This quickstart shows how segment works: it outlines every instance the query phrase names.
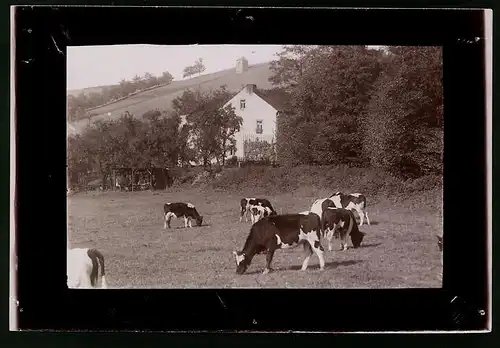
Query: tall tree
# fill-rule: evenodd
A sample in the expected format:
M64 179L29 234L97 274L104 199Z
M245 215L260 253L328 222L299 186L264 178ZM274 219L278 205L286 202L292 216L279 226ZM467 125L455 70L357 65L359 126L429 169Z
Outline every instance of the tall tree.
M376 90L369 104L369 110L365 133L365 151L369 153L372 165L384 168L398 175L409 176L418 176L431 173L442 173L443 125L442 53L440 47L390 47L390 64L386 65L384 72L376 86Z
M321 164L358 161L362 156L361 129L360 125L366 114L366 110L374 84L378 77L381 69L380 65L381 53L377 51L369 50L362 46L323 46L304 49L299 46L297 55L301 57L300 66L293 66L291 76L287 73L286 69L281 72L281 80L288 78L288 82L292 81L289 87L293 109L296 115L288 117L281 122L281 139L288 139L284 145L286 151L292 151L290 158L293 162L299 161L312 164ZM286 57L282 67L286 68L286 61L290 58ZM289 127L282 125L289 122ZM283 134L284 130L291 134Z

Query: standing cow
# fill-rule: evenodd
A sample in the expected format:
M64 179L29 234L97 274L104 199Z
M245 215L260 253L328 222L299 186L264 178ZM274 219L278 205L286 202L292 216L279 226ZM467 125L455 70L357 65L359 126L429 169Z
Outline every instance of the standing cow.
M240 222L242 222L243 217L245 214L245 222L248 222L248 216L250 213L252 223L255 223L255 217L252 213L252 208L256 206L260 206L264 208L268 208L269 215L275 215L277 214L271 204L269 200L261 198L243 198L240 202Z
M369 226L370 222L366 208L366 196L360 193L352 193L347 195L340 192L336 192L336 193L329 197L334 203L337 208L344 208L350 210L356 210L360 218L360 226L362 226L364 221L365 216Z
M307 215L301 214L293 214L275 215L264 218L252 225L248 236L241 252L233 251L236 261L237 268L235 273L243 274L247 269L256 254L266 253L266 266L262 274L267 274L271 269L271 263L274 253L278 249L282 249L294 247L302 243L305 255L301 270L307 270L309 260L314 250L318 257L321 271L324 269L324 250L320 242L320 219L318 215L311 213Z
M194 205L190 203L177 202L175 203L164 203L164 229L169 228L171 228L171 219L184 217L184 225L186 229L189 225L190 229L192 226L191 220L194 219L199 227L202 225L203 217L197 211Z
M359 231L358 226L352 211L342 208L328 207L322 211L321 225L324 236L328 242L328 250L332 252L332 239L335 234L338 234L340 238L341 250L347 250L347 237L350 237L354 248L359 247L365 235L365 233Z

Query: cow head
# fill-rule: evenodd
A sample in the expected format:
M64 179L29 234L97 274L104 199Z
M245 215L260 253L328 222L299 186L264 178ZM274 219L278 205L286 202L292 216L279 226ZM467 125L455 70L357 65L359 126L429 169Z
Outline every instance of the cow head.
M236 273L240 275L244 273L248 267L249 264L248 259L247 259L245 254L241 252L233 251L233 255L235 256L237 268L236 271Z
M199 215L196 219L197 226L201 226L203 221L203 216Z
M360 231L359 233L354 233L356 234L351 233L351 240L353 244L354 248L358 248L361 244L366 233Z

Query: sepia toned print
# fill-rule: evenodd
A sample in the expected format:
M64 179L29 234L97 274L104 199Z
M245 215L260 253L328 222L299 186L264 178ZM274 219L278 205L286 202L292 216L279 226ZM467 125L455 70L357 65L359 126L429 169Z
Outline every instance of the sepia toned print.
M120 46L68 47L68 156L68 287L75 288L437 288L442 286L443 227L442 222L443 122L442 49L438 47L259 45L221 45L167 46L128 45Z

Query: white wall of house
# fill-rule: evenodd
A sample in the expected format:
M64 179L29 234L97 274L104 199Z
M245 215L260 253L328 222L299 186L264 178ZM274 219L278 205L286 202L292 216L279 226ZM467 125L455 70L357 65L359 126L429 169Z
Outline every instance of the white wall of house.
M231 104L235 109L235 114L243 118L243 123L239 133L235 133L236 145L237 148L236 153L237 158L243 158L244 154L243 144L245 139L267 141L270 143L275 142L276 126L276 114L277 110L252 91L255 85L247 85L225 105ZM261 126L262 133L258 133L258 125Z

